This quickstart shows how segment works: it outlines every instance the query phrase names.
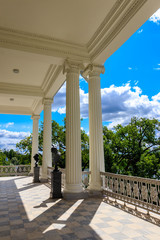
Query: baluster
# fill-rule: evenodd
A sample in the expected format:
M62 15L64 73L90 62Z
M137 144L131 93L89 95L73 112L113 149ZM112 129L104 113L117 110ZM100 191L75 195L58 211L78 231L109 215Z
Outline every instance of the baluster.
M109 189L112 190L113 190L113 182L112 178L110 178L109 183Z
M151 201L154 205L156 203L157 205L158 194L157 190L156 185L155 186L151 186Z
M119 179L115 178L114 183L114 192L118 193L118 180Z
M124 182L122 178L120 181L120 194L122 194L123 196L124 192Z
M131 185L129 180L127 180L127 187L126 185L127 191L127 196L131 197Z
M142 199L144 202L144 199L147 203L148 193L147 187L145 183L142 183L141 192Z
M134 181L133 192L134 190L134 198L138 198L139 194L138 183Z

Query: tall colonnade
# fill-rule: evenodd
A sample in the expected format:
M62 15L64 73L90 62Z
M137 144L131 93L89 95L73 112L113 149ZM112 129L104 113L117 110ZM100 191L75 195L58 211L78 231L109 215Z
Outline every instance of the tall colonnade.
M79 75L81 70L82 75L87 81L89 85L89 146L90 144L89 153L89 164L91 173L89 185L90 191L101 192L101 184L100 171L104 171L104 156L103 143L102 120L101 95L100 80L100 74L104 72L104 67L98 65L90 64L85 68L79 63L71 61L65 61L63 71L66 76L66 169L66 178L63 195L67 198L76 198L84 195L84 190L82 186L82 182L81 139L80 116L80 104L79 81ZM47 167L52 167L51 147L52 139L52 129L51 106L54 99L44 98L43 102L44 108L43 144L43 150L42 171L41 180L43 181L47 180ZM38 152L38 126L39 116L34 115L32 116L33 122L32 154L31 165L31 173L33 173L34 162L33 155Z

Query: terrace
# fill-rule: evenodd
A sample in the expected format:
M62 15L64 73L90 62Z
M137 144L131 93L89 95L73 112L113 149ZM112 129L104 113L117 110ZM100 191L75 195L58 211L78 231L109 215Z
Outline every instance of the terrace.
M0 85L0 113L5 114L31 115L33 120L33 128L31 168L22 166L0 167L2 176L0 180L0 240L35 239L79 239L142 240L159 239L160 233L159 227L160 199L160 185L159 181L119 175L104 172L104 161L101 102L100 75L104 73L104 62L160 7L160 0L87 0L76 1L49 0L45 2L43 0L35 1L12 1L6 0L1 3L0 24L0 72L1 76ZM55 200L49 199L50 188L49 184L43 183L48 181L48 174L52 168L51 149L51 125L52 117L51 112L54 96L66 80L66 168L63 174L64 199ZM80 108L79 77L80 73L89 85L89 129L90 155L89 159L90 175L83 179L81 168ZM32 177L24 176L24 174L33 173L34 161L33 157L38 151L38 134L39 120L42 110L44 111L43 140L43 155L41 177L41 184L32 184ZM92 198L84 199L84 189L82 185L82 178L86 187L89 183L89 188ZM72 200L64 200L69 195ZM103 197L99 195L103 190Z
M95 239L120 240L152 240L159 239L160 233L160 227L143 219L140 219L145 216L137 210L137 213L131 214L126 211L129 206L124 206L123 211L117 207L113 206L111 201L104 196L103 198L93 198L73 200L55 199L49 199L50 190L49 187L42 183L32 184L33 178L26 176L14 176L10 177L0 177L0 240L37 239L39 240L44 239L68 240L75 239L86 239L91 240ZM150 218L154 218L154 216L150 214ZM139 215L141 218L137 217Z
M80 198L75 200L55 199L50 199L50 172L54 169L48 166L48 183L33 183L33 177L29 176L25 176L30 169L29 166L21 166L17 173L14 167L1 167L0 190L0 236L1 240L28 239L58 239L99 239L120 240L143 239L150 240L159 238L160 234L160 198L159 194L160 188L160 181L149 179L106 173L101 173L103 196L91 196L86 199ZM83 172L82 183L86 188L89 184L90 172ZM64 188L65 178L65 170L62 170L62 188ZM11 174L16 176L7 176ZM4 170L4 168L9 170Z

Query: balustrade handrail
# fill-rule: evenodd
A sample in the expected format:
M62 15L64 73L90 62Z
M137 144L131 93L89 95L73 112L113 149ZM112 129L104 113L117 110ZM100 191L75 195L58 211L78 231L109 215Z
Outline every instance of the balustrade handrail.
M130 176L117 174L106 172L101 172L102 182L102 187L107 196L108 197L112 197L120 200L134 205L137 207L142 207L142 208L159 214L160 212L160 181L155 179L143 178L134 176Z
M16 176L21 175L25 175L29 173L31 169L31 165L24 165L20 164L22 165L9 165L3 166L5 165L0 165L0 176L9 176L18 175Z
M117 178L120 178L118 179L122 178L128 180L133 180L133 182L136 178L138 182L139 181L146 183L149 182L149 183L156 184L160 185L160 180L156 179L144 178L136 176L125 175L112 173L108 172L100 172L101 176L109 176Z
M9 167L28 167L32 165L0 165L0 167L4 168Z
M87 188L89 184L89 176L91 172L89 171L82 171L82 183L85 188ZM65 175L66 169L60 168L59 169L62 173L62 187L64 187L65 181ZM49 183L50 183L51 177L50 173L54 170L54 167L47 167L48 173L47 172L48 178Z

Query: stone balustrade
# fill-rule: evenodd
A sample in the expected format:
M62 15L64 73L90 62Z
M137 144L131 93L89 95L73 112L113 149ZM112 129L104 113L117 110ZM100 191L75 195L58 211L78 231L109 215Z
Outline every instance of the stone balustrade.
M116 199L120 200L126 203L132 204L137 207L140 207L147 210L148 212L150 211L156 213L160 213L160 181L158 180L146 178L116 174L114 174L106 172L101 172L102 182L103 189L107 196L108 197L112 197Z
M89 185L89 176L90 172L84 171L82 173L82 184L84 188L87 188ZM65 169L59 168L59 169L62 173L62 188L64 188L65 178ZM53 167L48 167L47 172L48 176L48 180L50 184L51 178L51 171L55 170L54 169Z
M6 166L0 166L0 177L5 176L17 176L24 175L28 175L29 171L30 173L31 167L30 165L8 165Z

